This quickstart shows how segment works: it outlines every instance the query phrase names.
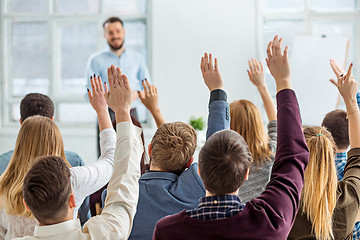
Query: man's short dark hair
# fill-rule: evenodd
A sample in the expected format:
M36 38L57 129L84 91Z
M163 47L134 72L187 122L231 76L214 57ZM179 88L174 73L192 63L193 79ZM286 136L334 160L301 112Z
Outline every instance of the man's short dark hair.
M217 195L223 195L235 192L243 183L245 178L246 173L250 166L252 161L252 158L247 145L243 137L236 132L231 130L224 130L216 133L209 138L201 150L199 156L199 167L200 175L204 183L206 189L211 193Z
M349 145L348 121L346 117L346 112L342 110L335 110L328 113L323 120L322 125L323 126L327 128L332 135L334 139L336 145L338 149L347 149Z
M103 24L103 28L105 28L105 25L109 23L120 22L123 27L123 22L120 18L116 17L109 17L108 20L107 18Z
M21 120L23 121L27 118L31 116L37 115L44 116L50 118L54 117L54 105L52 101L48 96L38 93L30 93L25 96L22 100L20 106L20 110Z
M68 213L69 203L69 198L72 191L70 179L70 171L64 160L62 158L55 156L44 156L38 158L36 164L34 164L28 172L24 180L23 189L23 193L24 199L33 214L40 223L45 224L52 224L60 221L64 219Z

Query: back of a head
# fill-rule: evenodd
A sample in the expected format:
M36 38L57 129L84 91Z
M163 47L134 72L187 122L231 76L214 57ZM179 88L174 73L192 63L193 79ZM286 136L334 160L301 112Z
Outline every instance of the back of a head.
M25 96L22 100L20 106L20 111L21 121L25 121L26 118L37 115L44 116L50 118L54 117L54 105L52 101L48 96L38 93L30 93Z
M223 130L212 135L206 142L199 154L199 167L200 175L204 183L206 189L213 194L218 195L225 195L234 192L243 184L246 173L250 166L252 161L252 158L247 145L242 136L240 136L237 132L230 130Z
M322 126L326 127L331 134L334 139L335 142L338 149L347 149L349 145L348 121L346 117L346 112L342 110L335 110L328 113L323 120L322 125Z
M33 214L40 223L45 224L52 224L61 222L64 219L68 212L69 206L69 198L72 192L70 177L70 171L64 159L56 156L48 156L44 157L40 157L35 165L33 165L26 175L23 185L23 193L24 199Z
M230 114L231 118L230 125L230 129L235 131L241 135L244 139L248 145L249 149L256 164L260 166L264 159L269 159L273 155L270 148L268 144L269 142L268 137L265 131L260 112L258 108L254 104L249 101L245 100L238 100L230 103Z
M307 217L312 223L313 230L317 237L317 239L332 239L332 216L336 203L337 176L334 158L335 152L335 144L331 135L324 127L305 127L304 132L305 138L310 152L308 165L305 171L304 178L304 185L301 196L301 211L306 214Z
M6 196L7 204L7 214L18 215L28 217L32 214L26 210L23 204L23 196L22 194L23 180L31 165L35 164L38 157L42 156L55 155L65 159L65 155L64 151L62 138L59 129L54 122L49 118L41 116L33 116L27 118L23 123L18 134L14 152L10 161L5 171L1 177L0 186L0 192ZM72 166L65 160L68 167Z
M152 147L150 160L152 165L156 166L164 171L172 172L177 174L181 174L185 169L188 162L194 154L196 146L197 140L196 133L193 127L187 124L180 122L176 122L172 123L164 123L159 127L154 135L151 143Z

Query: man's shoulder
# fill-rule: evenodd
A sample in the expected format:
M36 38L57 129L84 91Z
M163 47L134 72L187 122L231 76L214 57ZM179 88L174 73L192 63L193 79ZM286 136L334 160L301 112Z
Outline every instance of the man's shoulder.
M101 50L97 52L96 52L89 57L89 61L95 61L99 58L101 58L109 54L109 50L105 48L106 49Z
M186 213L184 209L183 211L179 212L179 213L167 216L161 219L157 222L157 224L156 228L165 228L173 226L180 224L181 224L186 220L184 219L189 218Z
M13 154L14 150L10 150L10 151L0 154L0 160L6 159L10 160Z
M6 152L0 155L0 175L5 171L10 161L13 154L14 150L13 150Z

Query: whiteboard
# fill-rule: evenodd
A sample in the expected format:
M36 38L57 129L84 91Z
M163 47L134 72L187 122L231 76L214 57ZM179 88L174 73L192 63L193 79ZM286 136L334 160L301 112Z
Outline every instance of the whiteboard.
M293 86L299 102L303 125L320 126L325 115L329 112L335 109L338 97L338 90L334 85L329 82L330 77L336 79L329 62L330 58L334 59L342 66L346 57L346 50L349 37L345 36L325 36L300 35L295 37L293 44L290 48L291 54L290 58Z

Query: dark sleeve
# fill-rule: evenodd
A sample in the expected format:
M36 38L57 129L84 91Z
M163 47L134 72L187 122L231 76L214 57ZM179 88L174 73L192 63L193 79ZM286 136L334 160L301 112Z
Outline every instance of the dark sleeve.
M208 121L208 126L206 135L206 139L207 139L213 134L218 131L226 129L230 129L230 114L229 105L227 101L227 96L225 91L220 89L215 89L217 90L213 90L210 94L209 110Z
M277 102L278 106L277 115L277 148L274 163L271 174L270 181L261 196L251 201L252 205L265 210L269 219L273 220L269 222L275 227L282 226L282 232L288 232L294 221L299 205L301 191L303 186L304 176L304 171L308 163L309 153L303 133L299 108L296 96L294 91L289 89L281 90L277 95Z
M337 198L337 202L336 207L333 214L333 219L334 225L333 230L335 239L346 239L347 236L351 235L354 227L360 205L360 148L352 148L348 153L348 159L344 169L344 175L343 180L338 182Z

